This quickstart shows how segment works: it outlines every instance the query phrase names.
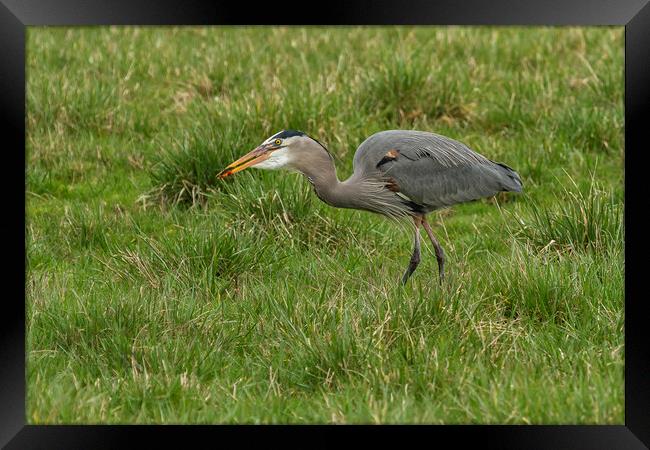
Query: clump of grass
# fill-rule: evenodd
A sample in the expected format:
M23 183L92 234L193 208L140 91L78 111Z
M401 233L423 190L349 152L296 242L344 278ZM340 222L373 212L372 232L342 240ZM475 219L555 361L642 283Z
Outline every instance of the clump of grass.
M490 105L478 118L481 127L492 134L499 133L509 135L513 133L525 133L539 123L542 110L535 100L541 96L540 88L534 84L525 82L522 74L518 73L512 77L509 83L502 87L503 91L501 96L490 101Z
M196 126L188 131L184 131L180 137L173 138L170 145L162 143L160 153L151 167L150 174L154 188L144 198L160 200L174 204L194 205L205 201L205 194L209 188L214 188L217 184L216 174L228 164L233 161L236 149L242 148L241 137L241 131L225 124L215 126Z
M389 123L400 123L407 126L421 120L444 118L449 121L459 120L465 121L471 113L464 102L458 80L445 74L445 68L437 67L427 58L422 58L398 56L387 61L376 70L367 72L360 95L362 108Z
M558 118L557 140L570 142L572 146L586 152L607 153L621 146L623 135L622 123L616 115L611 114L611 104L605 107L593 106L586 108L570 108Z
M282 222L288 224L300 222L310 216L315 205L314 196L307 182L294 175L289 174L269 175L271 180L266 179L261 172L257 170L254 174L238 173L239 180L227 181L221 192L217 193L214 198L214 205L218 204L223 210L230 211L247 220L253 220L262 225L266 225L276 222ZM251 181L251 177L258 178Z
M41 80L32 84L32 88L27 96L28 106L33 112L31 126L49 128L56 124L71 133L81 132L87 130L97 130L103 133L114 131L114 127L121 121L120 114L119 93L114 85L107 84L93 77L85 80L81 85L67 82L57 83L52 80ZM36 102L36 97L47 98L46 102ZM47 92L58 92L56 96L48 95ZM108 116L105 111L111 111Z
M578 310L580 299L582 295L581 288L580 273L581 267L570 260L549 258L539 258L523 249L519 246L515 246L509 258L516 261L516 265L506 265L502 262L495 264L498 269L491 272L489 278L490 290L496 297L505 317L513 318L524 317L542 321L547 320L561 322L569 319L573 310Z
M106 251L108 248L110 238L109 234L110 226L110 221L106 219L101 207L88 211L81 211L77 210L73 211L67 209L64 214L65 219L63 223L64 227L62 234L68 242L69 247L78 247L82 249Z
M223 223L207 225L204 221L190 226L203 228L198 232L190 232L183 226L174 227L161 237L155 238L141 231L137 233L135 244L113 248L111 258L105 260L105 265L122 280L144 282L153 288L160 288L169 278L169 274L179 284L190 288L201 284L199 280L206 279L211 288L217 285L222 285L221 281L230 282L245 274L270 263L265 257L270 245L269 240L259 229L236 227Z
M592 320L596 311L608 315L622 307L624 287L624 276L621 268L624 262L621 245L612 245L597 252L586 252L575 254L557 253L542 253L528 244L514 241L509 255L494 255L490 257L491 263L481 282L489 296L493 299L501 315L509 319L521 320L534 326L547 326L552 323L561 327L582 329L593 326Z
M108 208L102 204L90 206L86 205L77 205L67 206L57 213L51 214L47 227L36 227L28 223L27 235L28 243L28 264L30 269L35 269L53 259L58 261L86 259L89 255L103 255L124 236L125 228L123 224L124 212L118 208Z
M613 195L602 188L593 177L587 190L579 189L577 185L573 183L574 191L564 187L561 194L552 205L541 207L534 202L527 203L528 218L519 218L519 228L511 230L516 237L527 242L538 250L557 249L563 251L577 252L587 250L600 251L613 246L620 246L623 241L623 206Z

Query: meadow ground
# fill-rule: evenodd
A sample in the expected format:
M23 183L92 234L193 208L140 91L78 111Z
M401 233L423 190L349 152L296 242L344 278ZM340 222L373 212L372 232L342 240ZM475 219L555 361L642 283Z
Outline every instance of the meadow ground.
M490 27L248 28L95 27L91 28L29 28L27 54L27 366L29 423L406 423L624 423L623 94L623 28L494 28ZM448 259L448 284L441 289L431 245L424 246L422 263L406 287L397 284L410 256L412 234L377 215L328 207L317 199L306 180L296 174L250 170L219 183L216 172L275 132L287 128L304 130L324 143L336 157L340 179L350 175L353 150L374 131L396 128L428 130L459 139L486 156L514 167L524 180L525 193L465 204L430 215Z

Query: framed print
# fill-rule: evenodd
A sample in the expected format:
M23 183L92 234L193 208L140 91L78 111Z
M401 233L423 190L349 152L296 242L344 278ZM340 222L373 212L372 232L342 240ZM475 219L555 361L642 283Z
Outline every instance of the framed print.
M336 3L317 12L274 4L257 8L231 3L151 3L21 2L4 0L0 8L3 65L0 81L9 164L8 196L6 234L11 250L24 256L25 266L8 265L9 294L3 330L2 444L10 448L110 448L128 445L134 439L212 439L234 434L273 441L293 432L326 445L367 430L376 440L445 439L497 448L644 448L649 445L648 349L644 337L643 285L637 261L642 260L644 121L649 102L650 8L646 2L534 2Z

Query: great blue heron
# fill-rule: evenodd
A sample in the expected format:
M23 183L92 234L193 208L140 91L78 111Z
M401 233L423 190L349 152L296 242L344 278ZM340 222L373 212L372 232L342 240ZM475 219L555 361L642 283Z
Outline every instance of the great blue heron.
M459 203L492 196L501 191L521 192L522 184L519 174L504 164L494 162L475 152L462 143L447 137L428 132L408 130L392 130L379 132L367 138L356 150L353 161L353 174L343 182L338 180L332 154L319 142L301 131L283 130L270 137L259 146L231 164L217 175L221 179L250 167L269 169L287 168L299 171L306 176L320 199L331 206L366 210L394 218L412 217L415 227L413 251L408 267L402 277L402 283L406 282L420 262L420 226L424 227L434 247L438 264L440 283L444 278L445 256L425 216L432 211Z

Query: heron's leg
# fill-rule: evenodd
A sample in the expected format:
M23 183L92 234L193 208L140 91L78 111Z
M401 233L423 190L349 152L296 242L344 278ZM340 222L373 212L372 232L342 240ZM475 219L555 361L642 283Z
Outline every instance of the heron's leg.
M444 282L444 271L445 259L443 250L439 243L433 234L432 230L425 217L422 217L422 223L428 235L434 246L436 256L438 264L439 270L440 283Z
M420 261L420 238L419 229L422 219L421 217L414 217L415 227L413 252L407 269L403 275L402 280L402 284L406 284L407 280L416 269Z

